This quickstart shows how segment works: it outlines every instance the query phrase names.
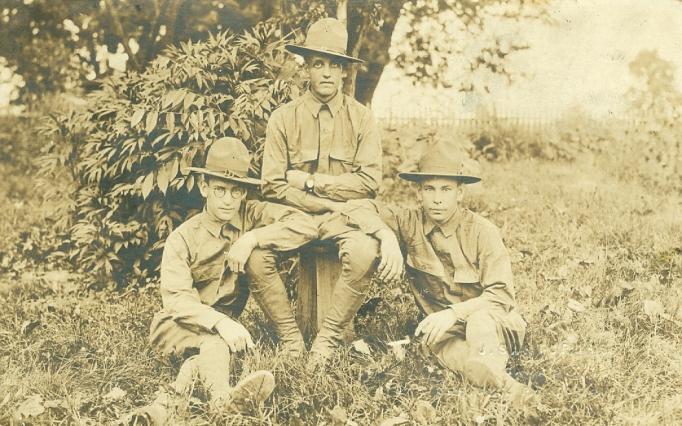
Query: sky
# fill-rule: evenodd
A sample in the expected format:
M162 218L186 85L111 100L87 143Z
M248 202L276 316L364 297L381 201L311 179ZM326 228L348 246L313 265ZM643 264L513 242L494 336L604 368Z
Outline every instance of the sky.
M643 49L656 49L662 58L677 64L676 84L682 92L682 0L555 0L550 7L550 14L554 21L554 26L535 21L523 24L523 36L531 47L527 50L516 53L510 64L511 69L528 73L529 77L510 86L502 83L493 86L490 94L483 96L467 95L451 90L416 87L394 67L389 66L382 77L374 97L372 108L377 116L408 115L428 108L435 114L452 115L465 115L474 111L480 106L510 115L557 115L568 109L579 107L592 114L623 114L626 107L623 95L633 83L627 64Z

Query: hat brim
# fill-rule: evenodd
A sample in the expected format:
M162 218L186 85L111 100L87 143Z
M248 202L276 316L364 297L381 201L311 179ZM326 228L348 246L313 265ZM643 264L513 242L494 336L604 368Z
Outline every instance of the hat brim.
M360 63L366 62L361 59L349 56L332 51L320 49L315 49L302 46L298 45L288 44L284 46L289 52L300 55L304 57L309 55L314 54L329 56L347 61L347 62Z
M454 174L437 174L431 173L409 172L402 172L397 174L401 178L413 182L420 182L425 179L430 178L450 178L458 181L464 184L472 184L481 181L481 178L474 176Z
M263 180L247 177L236 177L228 176L219 172L215 172L205 168L189 167L190 171L203 174L212 176L223 179L229 181L249 185L253 185L260 186L265 182Z

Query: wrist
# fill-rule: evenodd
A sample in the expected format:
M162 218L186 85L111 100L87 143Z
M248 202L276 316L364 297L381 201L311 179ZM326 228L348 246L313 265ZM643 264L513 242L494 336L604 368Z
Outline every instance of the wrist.
M258 240L256 235L254 231L250 231L243 234L242 239L243 237L250 248L254 249L258 247Z
M375 237L379 240L383 242L390 242L397 241L397 239L394 233L391 230L384 228L379 230L375 233Z
M229 317L225 316L216 323L213 328L214 328L215 331L219 332L220 328L221 328L228 325L232 320Z
M314 190L315 186L315 182L314 175L310 174L308 174L304 181L303 187L306 192L312 193Z

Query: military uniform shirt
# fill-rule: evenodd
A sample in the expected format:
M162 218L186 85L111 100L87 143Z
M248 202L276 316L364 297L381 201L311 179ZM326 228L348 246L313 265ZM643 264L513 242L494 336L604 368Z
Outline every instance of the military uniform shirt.
M265 202L251 200L243 203L239 213L229 222L224 224L216 220L205 211L189 219L170 234L166 241L161 264L161 292L164 310L170 313L175 321L188 328L200 331L211 331L216 323L226 316L233 316L234 305L246 302L248 291L240 281L238 275L226 269L226 255L232 245L244 232L253 231L260 248L283 251L295 249L317 237L317 229L307 215L293 208Z
M513 336L522 336L525 330L525 323L515 308L513 278L510 259L497 227L484 218L466 209L459 209L447 223L439 226L426 217L421 208L405 209L390 207L372 200L350 201L343 212L351 225L355 225L369 234L374 234L381 229L389 229L396 233L405 252L408 271L412 277L411 287L418 305L428 314L450 307L464 320L474 311L485 310L493 316L498 324L498 331L511 350L518 350L520 339Z
M299 98L276 109L268 121L261 178L266 182L263 187L264 197L314 213L327 210L315 198L320 197L337 201L375 197L382 177L381 166L382 155L380 133L369 109L350 97L340 93L327 103L320 103L309 91ZM286 179L286 172L293 169L303 171L314 175L314 194L289 186Z

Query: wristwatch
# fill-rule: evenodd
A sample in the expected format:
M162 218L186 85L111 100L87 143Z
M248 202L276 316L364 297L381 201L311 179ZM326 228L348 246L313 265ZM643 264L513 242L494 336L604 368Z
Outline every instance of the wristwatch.
M314 188L314 180L313 175L310 175L306 180L304 184L304 190L307 192L313 192Z

